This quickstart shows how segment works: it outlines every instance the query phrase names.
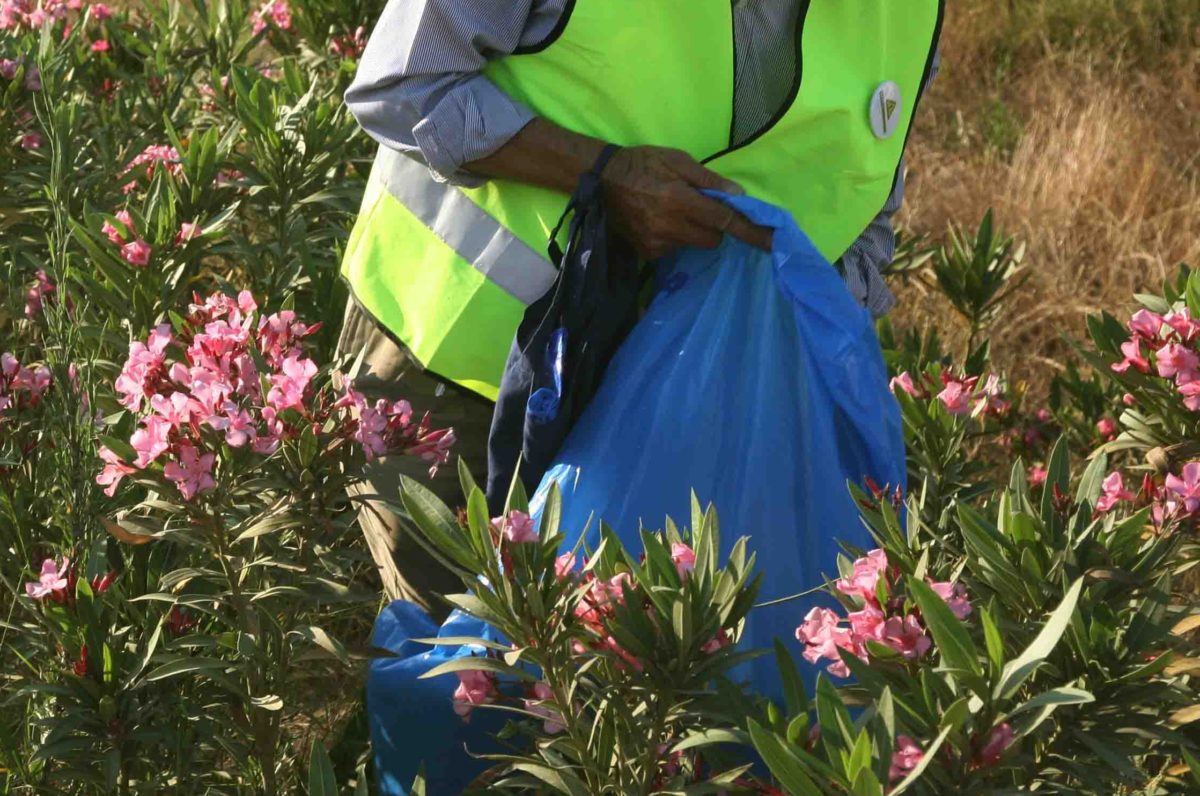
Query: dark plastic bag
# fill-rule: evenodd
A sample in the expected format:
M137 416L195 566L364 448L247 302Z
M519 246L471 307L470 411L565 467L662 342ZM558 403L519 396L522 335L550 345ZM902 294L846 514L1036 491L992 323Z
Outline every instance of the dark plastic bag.
M573 425L593 395L609 361L637 318L639 288L638 261L631 248L609 235L599 176L617 147L609 146L581 180L550 240L551 258L559 265L558 277L546 295L527 308L506 361L489 435L486 495L491 513L500 515L517 468L528 493L534 490ZM558 230L570 218L566 246L559 252L556 241Z
M537 515L553 482L564 496L561 527L571 546L588 527L586 542L596 547L599 521L609 524L629 549L640 549L639 527L661 528L666 516L687 522L691 491L718 510L724 556L739 536L747 535L764 578L760 601L773 601L821 586L825 573L835 578L840 542L863 548L872 546L846 482L905 485L905 456L899 409L889 388L879 344L868 312L853 300L841 278L784 211L754 199L713 194L756 222L775 229L773 253L766 254L728 237L716 251L687 250L662 264L661 290L609 365L605 380L563 446L530 504ZM775 636L794 646L793 633L817 598L809 597L751 611L742 645L769 649ZM764 694L779 696L780 684L773 656L764 656L739 672Z

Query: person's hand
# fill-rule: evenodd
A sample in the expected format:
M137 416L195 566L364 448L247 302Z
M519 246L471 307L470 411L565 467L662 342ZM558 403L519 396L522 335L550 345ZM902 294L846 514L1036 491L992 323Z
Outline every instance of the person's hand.
M606 203L614 230L631 244L640 256L647 260L656 259L684 247L716 248L726 233L761 249L770 250L772 230L755 225L730 207L701 193L701 189L713 189L736 194L744 193L740 186L712 172L683 151L663 147L639 146L621 149L613 155L602 175Z

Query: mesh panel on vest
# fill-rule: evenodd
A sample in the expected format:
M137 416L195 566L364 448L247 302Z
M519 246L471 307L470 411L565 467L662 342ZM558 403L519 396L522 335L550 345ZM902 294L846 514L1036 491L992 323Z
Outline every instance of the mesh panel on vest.
M741 144L770 122L788 101L796 72L797 19L803 0L733 0L734 44L736 56L733 123L731 133L731 145Z

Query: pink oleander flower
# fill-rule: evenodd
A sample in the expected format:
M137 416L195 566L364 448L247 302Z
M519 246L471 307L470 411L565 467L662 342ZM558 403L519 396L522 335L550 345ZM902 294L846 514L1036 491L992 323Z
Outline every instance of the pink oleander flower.
M898 652L907 659L914 660L923 656L931 647L932 643L920 622L915 615L910 614L904 617L891 617L886 620L880 641Z
M858 611L849 612L847 616L853 647L859 657L865 658L866 654L864 641L868 640L881 641L883 636L886 618L883 611L871 604Z
M205 422L214 429L225 432L225 440L231 447L238 448L253 442L257 436L257 427L255 419L249 411L239 408L231 402L226 402L223 414L209 416Z
M958 620L965 620L972 612L972 607L968 599L965 588L961 584L950 582L939 582L927 581L932 590L944 600Z
M1186 408L1194 412L1200 411L1200 378L1183 383L1178 386L1178 391L1183 398L1183 402Z
M907 776L922 760L924 756L924 752L911 737L904 735L898 735L896 745L892 757L889 769L889 781L896 782Z
M678 574L681 580L685 580L694 570L696 562L696 555L692 548L686 544L678 542L674 542L671 546L671 558L676 568Z
M189 501L198 494L215 488L215 482L211 474L215 458L212 453L199 454L191 444L184 443L179 446L177 460L168 462L164 467L163 474L169 480L175 482L183 499Z
M182 171L181 158L179 153L174 147L166 145L149 145L126 165L121 174L127 174L139 166L146 166L145 174L147 178L152 177L156 168L161 167L170 174L177 175ZM132 184L136 186L136 179Z
M936 395L947 411L953 415L960 415L969 414L972 409L971 404L975 394L974 389L977 382L977 377L966 377L962 379L955 379L944 373L942 374L943 390Z
M294 354L287 357L280 366L281 373L271 376L272 387L267 395L267 402L278 411L293 408L303 411L304 394L312 378L318 371L317 366L309 359L302 359Z
M1102 483L1102 494L1097 502L1096 509L1097 513L1105 513L1109 511L1120 501L1131 501L1136 497L1134 493L1126 488L1124 482L1122 474L1118 471L1114 471L1107 476Z
M1163 316L1143 309L1133 315L1129 323L1130 330L1143 339L1149 342L1157 341L1163 325Z
M117 454L106 447L100 446L98 453L105 465L100 473L94 478L97 484L105 487L104 494L111 497L115 494L120 482L125 476L136 472L136 468L124 463Z
M360 25L352 34L332 37L329 45L331 52L344 58L354 60L361 56L366 47L366 32L365 27Z
M146 343L135 341L130 344L129 356L115 384L116 391L122 395L120 403L128 409L135 411L140 409L143 399L148 399L155 389L157 380L163 376L164 350L172 339L170 327L164 324L156 328L149 336Z
M143 239L136 239L123 245L120 250L122 258L132 265L139 267L143 267L148 264L152 253L152 248Z
M540 541L532 520L530 516L524 512L512 509L507 516L492 519L492 526L508 542L514 544L536 543Z
M465 723L469 721L471 713L477 706L494 703L498 695L494 676L491 672L476 670L465 670L456 672L460 682L453 694L454 711Z
M562 579L570 578L574 575L577 562L576 554L569 552L559 555L555 560L555 574L557 578Z
M1110 367L1114 372L1124 373L1131 367L1142 373L1150 373L1149 361L1142 355L1140 343L1136 338L1121 344L1120 349L1124 357L1121 362L1115 363Z
M1030 486L1035 487L1043 485L1047 481L1048 473L1044 468L1033 466L1029 468L1027 475L1027 480Z
M893 392L900 390L914 397L923 397L924 391L918 388L909 372L905 371L892 378L889 384L890 388Z
M840 627L838 615L826 608L815 607L807 613L802 624L795 631L796 639L807 646L801 656L807 661L814 664L823 659L833 661L826 671L838 677L849 677L849 670L837 650L842 649L853 652L855 648L850 631Z
M51 281L45 271L40 269L35 274L36 282L26 293L26 298L24 311L27 318L32 319L42 312L44 306L56 291L56 287Z
M1189 513L1200 511L1200 462L1193 461L1183 465L1181 477L1170 473L1165 480L1165 487L1182 501L1185 510Z
M726 647L732 645L733 640L728 631L722 628L713 638L701 645L700 651L707 655L711 655Z
M20 60L12 59L0 59L0 77L11 81L16 75L16 73L21 64ZM4 29L1 24L0 29Z
M1011 403L1003 397L1003 391L998 375L990 374L974 397L974 406L971 413L974 418L985 414L997 417L1003 416L1011 408Z
M1156 352L1156 362L1158 374L1164 378L1176 377L1182 382L1194 381L1197 376L1197 371L1200 366L1200 357L1188 347L1180 344L1168 343Z
M95 3L90 8L93 17L98 20L104 20L110 18L112 15L111 9L104 3Z
M42 563L38 581L25 583L25 588L27 595L34 600L42 600L46 598L55 596L55 592L62 592L68 587L68 575L70 568L70 560L64 557L61 565L57 565L52 558L45 559Z
M161 416L151 415L143 420L142 424L133 434L130 439L130 444L138 454L133 465L139 469L145 469L161 455L167 451L170 446L168 437L172 428L171 423Z
M853 564L853 570L849 578L843 578L836 581L835 586L838 591L849 596L861 598L866 604L878 606L877 591L877 585L881 576L886 572L888 564L886 554L882 549L876 549L868 553L865 557L857 559Z
M176 236L174 242L176 246L181 245L203 235L203 230L200 225L192 222L184 222Z
M91 52L101 53L109 51L110 45L108 41L104 39L100 39L92 42L91 47Z
M554 697L553 691L547 683L540 681L533 685L530 698L523 699L526 710L543 719L543 731L551 736L562 732L566 729L561 713L552 706Z
M1117 436L1118 430L1117 424L1112 418L1104 417L1096 423L1095 427L1099 435L1106 440L1112 440Z
M1130 407L1137 405L1137 401L1135 397L1130 393L1125 393L1122 397L1122 402L1125 406Z
M1015 734L1011 726L1007 723L1002 723L991 730L985 743L979 753L978 760L980 767L986 768L998 765L1004 753L1012 744L1015 739Z
M271 0L261 7L254 17L252 25L252 32L257 35L271 25L283 30L288 30L291 26L291 10L287 0Z
M203 411L199 403L184 393L177 391L168 396L160 393L152 396L150 400L151 407L154 412L168 422L172 429L180 428L189 424Z
M30 132L23 134L20 140L21 148L28 151L33 150L40 149L43 143L43 139L39 132Z
M1186 307L1176 312L1172 312L1163 317L1164 324L1172 329L1179 337L1182 342L1189 343L1195 339L1200 332L1200 322L1190 317L1190 312Z

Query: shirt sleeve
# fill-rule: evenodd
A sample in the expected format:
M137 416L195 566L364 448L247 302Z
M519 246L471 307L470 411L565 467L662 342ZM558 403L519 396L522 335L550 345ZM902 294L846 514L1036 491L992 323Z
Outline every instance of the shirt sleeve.
M857 301L868 308L874 318L888 313L894 307L895 299L882 276L882 272L891 262L894 256L896 239L892 218L902 204L905 185L905 160L901 158L891 193L880 212L841 258L841 269L848 288ZM940 67L940 50L934 56L928 77L921 91L927 91Z
M548 36L561 15L565 0L508 0L502 4L490 0L389 0L370 38L354 78L344 97L348 107L365 131L379 143L425 161L436 178L462 184L478 184L481 180L461 170L464 164L494 153L535 117L531 110L496 87L481 71L488 61L539 41Z

